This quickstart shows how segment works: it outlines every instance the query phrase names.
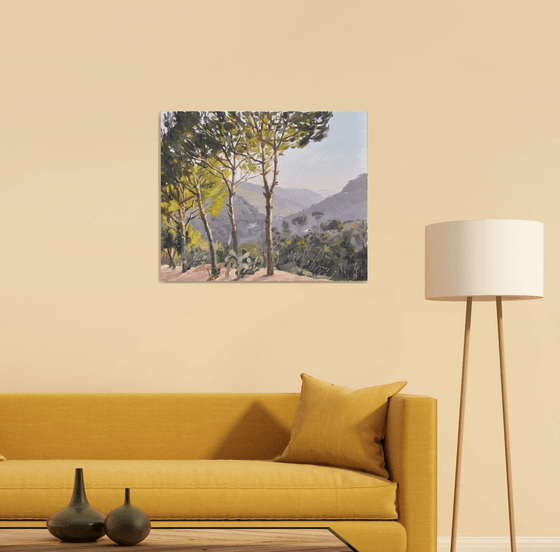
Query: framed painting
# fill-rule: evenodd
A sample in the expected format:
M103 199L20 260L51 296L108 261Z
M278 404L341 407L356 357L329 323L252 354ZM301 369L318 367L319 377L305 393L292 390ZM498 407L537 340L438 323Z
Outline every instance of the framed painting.
M161 139L160 282L367 282L367 112L333 111L247 111L162 111L160 126Z

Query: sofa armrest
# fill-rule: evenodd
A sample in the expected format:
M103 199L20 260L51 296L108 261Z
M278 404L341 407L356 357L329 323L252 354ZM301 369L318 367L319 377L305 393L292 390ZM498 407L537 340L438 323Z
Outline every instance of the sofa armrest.
M398 483L397 505L400 523L405 527L407 534L407 552L435 552L437 548L437 401L433 398L415 395L397 394L389 399L386 434L384 447L387 467L391 480Z

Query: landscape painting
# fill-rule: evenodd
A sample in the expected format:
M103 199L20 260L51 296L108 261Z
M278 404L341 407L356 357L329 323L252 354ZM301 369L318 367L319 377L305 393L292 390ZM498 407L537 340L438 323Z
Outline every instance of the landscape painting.
M367 112L338 111L162 111L160 127L161 139L160 282L367 282Z

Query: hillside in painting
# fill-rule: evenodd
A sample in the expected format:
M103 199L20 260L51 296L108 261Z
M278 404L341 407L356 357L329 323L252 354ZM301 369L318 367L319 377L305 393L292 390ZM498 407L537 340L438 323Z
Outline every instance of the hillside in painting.
M251 242L260 241L264 238L265 224L265 215L260 213L258 208L241 195L236 194L234 198L235 214L238 232L238 237L241 242ZM228 214L228 209L226 205L221 211L218 216L208 216L209 223L216 240L220 243L231 245L231 223ZM204 232L204 227L201 219L195 219L192 223L194 229L200 232Z
M367 174L363 174L354 179L349 181L342 191L327 198L286 218L290 223L297 217L305 216L309 222L302 228L307 231L318 224L312 213L316 212L323 213L319 220L322 223L335 219L342 222L357 221L363 221L367 220Z
M348 183L341 192L334 194L323 200L319 194L307 189L276 188L274 197L275 203L274 210L276 214L278 196L282 212L290 216L273 216L273 228L280 230L284 219L295 230L292 222L295 218L303 216L307 218L307 223L300 229L306 232L319 228L318 223L325 223L331 220L338 220L345 223L367 220L367 174L363 174ZM239 235L242 241L254 242L263 241L265 229L264 200L261 187L254 184L242 184L235 196L235 208ZM231 245L231 223L225 207L217 217L209 217L216 241ZM195 219L192 226L199 231L203 231L202 221ZM318 220L312 214L317 212L324 214ZM309 203L314 199L317 203Z
M323 200L322 194L304 188L285 188L280 185L274 190L274 202L273 221L295 214ZM265 206L265 199L263 195L263 186L253 181L255 183L243 183L239 187L236 195L242 197L255 207L264 215L266 211Z

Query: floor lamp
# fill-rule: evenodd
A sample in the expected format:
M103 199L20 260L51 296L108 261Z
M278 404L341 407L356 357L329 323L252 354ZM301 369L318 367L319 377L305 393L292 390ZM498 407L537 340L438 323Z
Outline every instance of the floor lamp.
M472 301L496 300L505 452L511 551L516 552L516 547L507 400L506 390L502 314L502 301L543 298L544 248L544 224L536 221L491 219L444 222L428 225L425 230L425 298L430 300L449 301L466 301L466 313L463 356L453 511L451 545L451 552L455 552L456 544L464 417Z

